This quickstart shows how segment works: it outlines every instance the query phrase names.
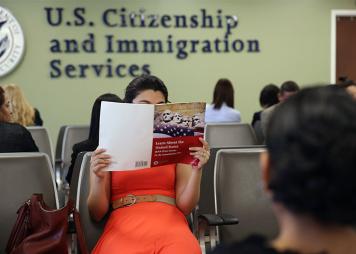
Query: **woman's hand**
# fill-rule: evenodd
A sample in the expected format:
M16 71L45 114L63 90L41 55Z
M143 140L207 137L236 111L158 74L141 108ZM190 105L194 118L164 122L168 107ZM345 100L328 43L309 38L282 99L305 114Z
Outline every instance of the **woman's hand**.
M111 162L109 154L105 154L106 149L96 149L92 154L90 162L90 188L87 202L90 215L95 221L99 221L102 219L109 209L110 199L110 192L111 176L110 172L105 170Z
M96 149L92 154L90 162L90 169L98 178L102 178L109 173L108 171L104 171L104 169L108 167L111 162L111 156L105 153L107 151L104 149Z
M191 151L190 155L192 155L197 159L197 163L193 163L192 165L193 169L200 169L206 164L210 157L210 150L209 145L203 138L199 138L200 141L203 145L203 147L190 147L189 150Z

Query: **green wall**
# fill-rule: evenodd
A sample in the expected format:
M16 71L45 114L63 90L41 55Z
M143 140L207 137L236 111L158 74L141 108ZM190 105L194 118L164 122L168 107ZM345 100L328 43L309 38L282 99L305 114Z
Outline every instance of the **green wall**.
M15 83L21 86L32 105L39 109L46 127L49 129L54 145L60 125L69 124L88 124L92 102L99 95L106 92L113 92L123 97L124 88L133 77L117 78L96 77L92 74L88 74L87 78L73 78L63 77L54 79L50 78L50 60L59 59L64 63L77 64L81 63L94 64L104 64L107 58L112 58L113 64L149 64L151 73L162 78L168 86L171 102L196 101L204 101L211 102L213 88L217 80L222 77L229 78L235 86L235 107L241 111L243 122L250 122L253 112L259 109L258 98L260 89L267 83L281 84L285 80L294 80L302 85L330 81L330 43L331 9L355 9L355 0L265 0L195 1L183 0L179 1L167 0L135 1L69 1L2 0L0 6L7 8L14 14L24 30L26 49L22 62L14 71L0 79L0 84ZM260 44L260 53L249 53L245 50L240 53L195 53L182 60L176 58L174 54L141 54L105 53L104 35L111 34L120 39L157 39L166 40L169 33L176 39L223 39L225 29L139 28L104 27L101 18L103 11L109 8L119 9L123 8L137 12L143 8L146 14L184 14L188 15L199 14L201 9L206 9L208 13L215 15L220 8L223 15L237 15L239 22L238 27L233 30L230 39L258 39ZM95 23L94 27L86 26L80 27L66 26L52 27L48 24L44 7L63 7L65 20L72 20L71 11L77 7L85 8L85 18ZM68 54L50 52L50 40L69 38L81 40L86 38L89 33L94 33L96 53L84 53Z

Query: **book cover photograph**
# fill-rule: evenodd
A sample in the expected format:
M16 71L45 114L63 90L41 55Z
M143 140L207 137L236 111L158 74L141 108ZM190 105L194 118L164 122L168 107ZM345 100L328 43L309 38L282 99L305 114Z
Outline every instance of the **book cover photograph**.
M197 163L196 159L190 155L189 147L202 146L199 138L204 136L205 117L205 103L201 102L185 103L175 103L151 105L152 104L134 104L107 102L102 102L101 109L99 136L99 147L106 149L108 154L112 156L112 163L107 170L132 170L165 165L175 163L181 163L190 164Z

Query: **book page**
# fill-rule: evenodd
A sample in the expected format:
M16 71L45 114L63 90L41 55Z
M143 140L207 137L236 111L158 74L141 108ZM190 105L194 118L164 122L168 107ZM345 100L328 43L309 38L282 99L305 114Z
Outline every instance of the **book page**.
M154 105L146 104L135 104L108 102L102 102L101 105L100 121L99 136L99 147L106 149L108 154L112 157L112 162L108 169L109 170L129 170L143 168L147 168L151 166L151 160L153 133Z

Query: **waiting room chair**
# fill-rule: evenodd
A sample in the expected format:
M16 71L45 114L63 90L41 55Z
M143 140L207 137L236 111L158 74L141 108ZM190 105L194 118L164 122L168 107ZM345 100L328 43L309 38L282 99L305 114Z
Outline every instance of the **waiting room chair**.
M81 218L81 222L83 230L87 244L88 250L91 251L95 246L95 245L103 231L106 222L106 218L99 222L94 222L90 217L87 205L87 199L89 192L90 163L91 156L91 152L87 152L84 156L81 165L78 181L78 187L76 195L76 207L80 214Z
M253 233L258 233L263 235L270 239L275 237L278 229L277 224L268 195L263 191L262 176L259 159L260 155L266 149L260 148L250 148L246 149L223 149L218 152L215 164L214 190L215 196L215 207L216 213L227 213L238 217L240 222L238 227L231 226L229 227L219 227L218 232L218 239L222 242L227 243L240 240Z
M0 153L0 200L1 204L0 215L0 253L5 253L5 247L17 217L16 213L20 206L31 197L32 193L42 193L45 201L49 207L59 209L59 204L54 175L48 155L44 153Z
M200 191L200 197L197 208L195 211L195 233L199 239L200 244L204 253L204 247L208 250L214 248L218 241L218 238L215 226L230 225L237 224L238 220L238 214L232 214L235 216L225 214L217 213L215 211L214 184L214 176L216 157L217 153L222 149L231 149L264 148L264 146L239 146L235 147L231 147L227 148L220 147L210 148L210 157L208 161L204 166L202 171L202 175Z
M257 145L258 143L253 129L250 124L244 123L208 123L205 127L205 139L209 144L211 148L218 147L227 147L246 146Z
M222 147L216 147L210 149L210 157L208 161L204 166L202 171L201 188L200 197L198 205L198 213L201 214L207 214L205 213L211 214L215 213L215 209L214 188L214 173L216 157L217 152L222 149L235 149L258 148L262 148L266 147L261 145L255 146L239 146L226 148Z
M73 173L72 175L70 187L69 196L76 205L77 192L78 190L78 185L80 172L82 165L83 160L85 155L87 152L80 152L77 156L73 169Z
M45 127L37 126L31 126L27 127L28 130L31 134L36 144L39 149L39 152L42 152L47 154L48 155L51 162L51 165L54 166L53 152L52 145L47 129Z
M57 141L55 160L56 170L56 180L58 185L62 184L64 180L71 162L71 158L72 150L73 145L87 139L89 134L89 125L67 125L61 127L59 133Z

